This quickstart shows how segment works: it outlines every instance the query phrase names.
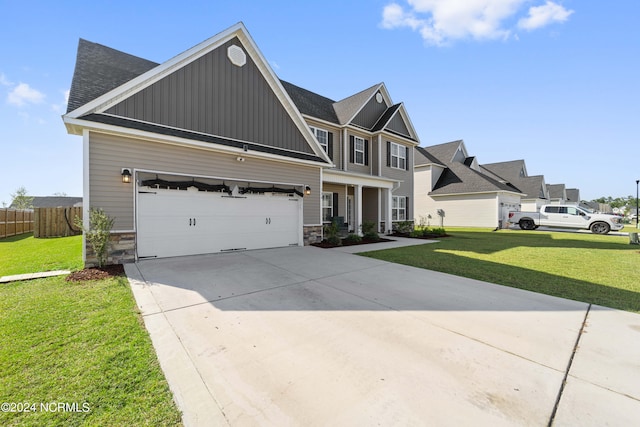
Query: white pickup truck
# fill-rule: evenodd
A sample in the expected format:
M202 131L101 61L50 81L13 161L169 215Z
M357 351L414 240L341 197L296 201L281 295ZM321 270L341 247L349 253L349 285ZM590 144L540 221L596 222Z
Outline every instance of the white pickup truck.
M574 205L555 205L542 205L539 212L527 212L513 211L509 213L509 223L519 225L522 230L533 230L541 226L550 227L588 229L597 234L606 234L612 230L616 231L621 229L625 226L620 222L620 217L614 215L604 214L592 214L581 208Z

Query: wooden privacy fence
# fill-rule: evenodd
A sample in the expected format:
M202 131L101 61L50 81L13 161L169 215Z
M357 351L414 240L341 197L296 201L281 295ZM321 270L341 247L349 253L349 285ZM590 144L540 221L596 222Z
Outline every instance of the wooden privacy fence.
M74 225L74 220L77 215L80 219L83 216L82 207L58 207L56 208L35 208L35 218L33 230L35 238L56 237L63 237L81 234L83 231Z
M25 210L5 208L0 208L0 238L8 237L26 233L33 231L34 221L34 214L33 210Z

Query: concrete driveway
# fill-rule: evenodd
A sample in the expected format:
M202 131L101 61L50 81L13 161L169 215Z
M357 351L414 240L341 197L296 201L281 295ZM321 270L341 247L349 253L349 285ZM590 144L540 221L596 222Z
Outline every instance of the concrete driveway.
M297 247L145 261L125 266L130 282L164 371L187 426L234 425L316 426L390 425L549 425L568 426L635 425L640 417L640 315L633 314L357 256L343 251Z

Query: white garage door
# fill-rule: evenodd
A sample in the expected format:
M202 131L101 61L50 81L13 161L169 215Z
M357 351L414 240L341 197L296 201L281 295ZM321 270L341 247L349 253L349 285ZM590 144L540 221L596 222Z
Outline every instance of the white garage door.
M164 257L210 253L225 251L279 247L301 244L302 238L302 199L298 197L278 194L249 194L237 197L232 197L225 193L211 192L201 192L194 189L185 190L147 189L141 188L138 194L137 209L137 249L139 258L150 257Z

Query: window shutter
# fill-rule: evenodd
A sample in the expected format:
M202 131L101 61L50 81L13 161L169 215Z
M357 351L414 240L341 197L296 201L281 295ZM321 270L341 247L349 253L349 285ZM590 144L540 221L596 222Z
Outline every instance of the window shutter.
M410 215L410 198L411 197L407 196L405 198L405 220L409 221L412 217L412 215Z
M338 215L339 209L338 211L339 195L338 193L333 193L333 211L332 213L333 217L337 217Z
M389 141L388 140L386 144L387 146L387 156L386 163L387 167L390 167L391 165L391 142Z
M349 137L350 148L349 161L350 163L354 163L354 137L355 136L351 135Z
M409 158L410 152L408 148L409 147L404 147L405 153L405 170L409 171Z
M369 165L369 142L370 141L366 140L364 142L364 158L365 156L364 163L365 165Z
M330 159L333 161L333 134L332 132L328 132L328 139L327 143L328 147L328 153L327 153Z

